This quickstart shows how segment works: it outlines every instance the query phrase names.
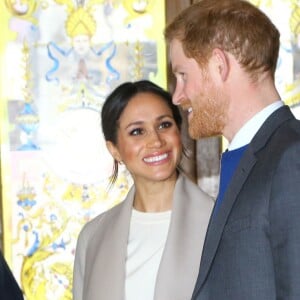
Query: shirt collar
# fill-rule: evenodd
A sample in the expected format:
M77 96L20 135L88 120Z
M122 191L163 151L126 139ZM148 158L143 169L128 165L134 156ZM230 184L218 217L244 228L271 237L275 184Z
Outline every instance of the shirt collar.
M254 136L265 121L273 112L284 105L284 103L280 100L277 101L269 105L259 112L243 125L242 127L236 134L231 142L228 147L228 150L233 150L249 144Z

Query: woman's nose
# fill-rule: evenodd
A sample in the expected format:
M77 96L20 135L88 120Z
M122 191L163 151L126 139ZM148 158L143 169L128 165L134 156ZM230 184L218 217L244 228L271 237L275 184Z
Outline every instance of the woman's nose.
M151 147L161 147L163 143L163 140L160 134L155 130L153 130L150 134L149 132L148 141L148 146Z

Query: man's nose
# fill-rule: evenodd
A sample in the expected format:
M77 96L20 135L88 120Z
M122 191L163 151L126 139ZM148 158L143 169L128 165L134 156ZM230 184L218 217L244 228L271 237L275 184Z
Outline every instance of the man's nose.
M180 104L184 98L183 92L182 89L180 89L176 84L175 90L172 96L172 101L174 105L180 105Z

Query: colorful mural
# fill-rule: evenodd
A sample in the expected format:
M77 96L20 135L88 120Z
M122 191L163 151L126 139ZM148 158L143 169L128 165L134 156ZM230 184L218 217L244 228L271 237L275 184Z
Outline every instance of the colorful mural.
M101 122L100 116L101 108L107 94L116 86L125 81L146 78L166 87L166 75L165 46L162 32L165 23L164 6L161 1L128 0L5 0L0 3L0 31L3 42L0 46L0 58L1 80L0 85L1 135L1 176L2 184L4 253L27 299L71 299L73 258L78 234L83 225L95 216L122 201L132 182L128 172L123 168L115 185L108 191L109 177L112 170L112 160L106 149L100 126Z

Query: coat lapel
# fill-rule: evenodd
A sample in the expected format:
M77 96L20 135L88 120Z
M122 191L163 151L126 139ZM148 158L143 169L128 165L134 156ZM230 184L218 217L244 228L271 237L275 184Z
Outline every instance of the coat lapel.
M124 298L125 286L125 266L127 249L127 245L134 192L134 187L129 192L125 200L119 205L106 213L103 220L100 220L99 224L99 235L95 236L89 248L89 252L87 253L90 264L88 267L91 271L86 281L90 284L86 288L87 300L95 300L102 299L119 300Z
M167 299L175 300L180 299L190 299L194 288L199 268L204 239L210 215L214 202L209 196L205 194L197 187L181 175L178 179L175 187L172 211L172 216L166 244L157 276L154 300Z
M198 278L194 293L195 296L201 288L207 276L218 247L227 219L242 187L256 162L256 154L267 142L276 129L285 121L294 117L288 107L284 106L276 111L269 117L255 136L247 148L233 177L225 193L222 206L218 212L217 215L211 218L206 237Z

